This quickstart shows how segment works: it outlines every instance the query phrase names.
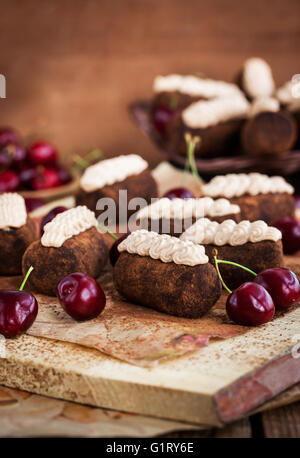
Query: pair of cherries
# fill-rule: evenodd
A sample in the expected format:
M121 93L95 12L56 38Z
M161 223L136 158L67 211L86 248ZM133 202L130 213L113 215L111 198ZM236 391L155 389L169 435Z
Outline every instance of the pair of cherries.
M218 274L223 285L229 294L226 303L226 310L229 318L239 325L254 326L264 324L270 321L274 317L275 311L287 309L300 299L300 284L298 278L291 270L284 268L270 268L263 271L257 275L252 271L238 264L227 261L220 260L215 257L215 263ZM218 266L221 263L231 264L242 268L253 274L255 277L253 281L244 283L232 292L226 285L223 280Z
M106 302L105 294L99 284L92 278L80 272L70 274L60 281L57 287L57 296L64 310L73 318L78 321L82 321L96 318L104 309ZM28 271L22 284L19 290L0 290L0 334L7 338L15 338L26 332L33 325L38 313L38 304L35 296L30 293L23 291L24 286L33 268L31 267Z

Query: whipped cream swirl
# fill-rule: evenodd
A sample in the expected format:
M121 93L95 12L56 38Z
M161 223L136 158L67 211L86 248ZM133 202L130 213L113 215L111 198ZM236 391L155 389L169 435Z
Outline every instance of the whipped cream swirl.
M136 175L142 173L148 166L148 164L141 156L134 154L122 155L114 158L101 161L87 168L83 174L80 181L80 187L86 192L92 192L101 188L107 185L111 185L117 182L120 182L132 175Z
M85 206L78 206L57 215L52 221L45 225L44 229L44 233L41 239L41 244L46 247L61 247L66 240L87 230L93 227L97 227L98 224L94 213Z
M243 71L243 85L249 96L253 98L262 97L268 97L272 95L275 89L275 85L273 77L271 68L267 62L261 58L257 58L253 57L246 60L244 64Z
M178 74L171 74L166 76L157 76L154 81L153 88L154 92L174 92L176 91L193 96L203 97L208 99L213 98L230 96L241 92L237 85L231 83L205 78L201 78L196 76L190 75L183 76Z
M16 193L4 193L0 195L0 229L6 230L10 228L18 228L26 224L27 217L27 213L24 198L20 195Z
M279 241L282 237L281 233L277 228L269 226L263 221L259 220L252 223L246 220L239 223L229 219L221 223L213 222L206 218L201 218L189 228L180 236L180 240L189 241L198 244L210 244L218 246L228 245L235 246L240 246L250 242L255 243L267 240L275 242Z
M245 96L241 92L227 97L221 97L206 101L200 101L190 104L182 113L182 119L185 125L191 128L205 128L233 119L244 118L248 116L250 105Z
M271 97L262 97L255 99L251 105L249 112L249 117L253 117L260 113L265 112L278 112L280 109L280 105L279 101L275 98Z
M124 241L119 244L118 248L119 252L125 251L131 254L136 254L142 256L149 256L154 259L157 259L165 263L173 262L177 264L192 266L208 263L208 258L205 254L205 249L202 245L197 245L190 241L182 241L177 238L165 234L161 235L154 232L143 230L139 230L130 234Z
M294 189L283 177L275 176L270 177L264 174L256 173L245 174L241 173L242 174L234 174L220 175L215 177L207 184L202 186L202 191L204 195L212 197L223 196L228 199L241 196L247 194L253 196L260 194L277 193L285 193L292 194L294 193Z
M201 217L208 216L212 217L232 214L236 214L240 212L240 207L237 205L231 204L229 200L222 198L215 200L209 197L202 198L198 198L182 199L178 198L171 200L167 198L156 199L155 202L141 209L137 214L137 221L145 218L152 219L170 218L171 219L183 219L191 217L199 218Z

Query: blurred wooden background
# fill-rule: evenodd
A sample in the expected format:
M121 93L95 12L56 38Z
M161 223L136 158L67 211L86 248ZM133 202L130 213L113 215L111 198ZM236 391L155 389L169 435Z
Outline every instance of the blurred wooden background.
M0 0L0 72L7 77L7 99L0 99L0 124L16 126L27 138L43 138L53 141L65 156L75 152L84 152L95 146L100 146L108 156L124 152L138 152L155 164L160 157L148 140L140 134L129 118L127 108L130 101L151 96L152 79L159 73L201 71L210 76L231 80L247 56L258 55L266 58L272 66L278 83L285 81L295 73L299 73L300 37L300 0L184 0Z

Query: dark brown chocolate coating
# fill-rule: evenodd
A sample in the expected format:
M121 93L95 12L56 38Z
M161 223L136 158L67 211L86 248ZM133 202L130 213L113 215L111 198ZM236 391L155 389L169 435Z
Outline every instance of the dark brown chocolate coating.
M67 275L76 272L82 272L96 279L107 262L108 254L108 250L103 237L94 227L86 231L66 240L61 247L44 247L39 240L29 246L23 256L23 275L31 265L34 269L29 278L27 284L28 288L41 293L52 296L56 295L56 287L59 281Z
M297 126L294 117L289 113L285 111L280 111L278 112L262 112L247 121L244 125L241 133L242 145L245 152L256 155L273 154L279 154L289 151L294 146L297 139Z
M196 222L196 218L185 219L185 225L182 219L175 218L177 219L171 218L170 220L162 218L160 219L141 219L139 229L145 229L149 231L157 232L160 234L168 234L172 236L178 237L193 224ZM222 216L214 217L205 217L211 220L220 223L227 219L231 219L237 222L241 222L241 217L240 213L236 214L230 214Z
M214 252L216 249L218 253L217 258L238 263L258 273L268 268L278 267L282 267L284 263L283 259L282 244L281 240L277 242L269 241L264 241L260 242L254 243L249 242L240 246L231 246L227 245L221 246L205 245L205 250L210 262L214 265ZM253 280L254 276L243 269L231 265L223 264L219 264L219 268L222 276L226 284L230 289L234 289L240 286L242 283Z
M199 96L193 96L176 91L169 92L165 90L164 92L160 92L155 95L152 101L151 111L152 117L154 110L158 107L167 107L173 110L182 110L189 106L190 104L200 100L207 100L206 98Z
M187 148L186 149L185 133L189 132L193 136L200 136L202 142L195 146L195 157L211 158L226 155L231 155L231 157L239 144L240 130L244 122L244 119L235 119L224 122L205 128L194 129L190 128L184 124L181 117L181 113L175 115L170 123L168 131L168 150L172 153L180 154L185 156Z
M26 224L18 228L11 228L7 230L0 230L0 275L18 275L22 273L22 258L24 253L28 246L38 238L37 227L34 221L29 216L27 218Z
M205 314L216 302L219 298L221 293L221 285L215 269L210 263L194 266L178 265L174 263L165 263L147 256L142 257L138 255L122 252L114 268L114 284L119 293L129 300L141 305L155 309L162 312L177 316L191 318L198 318Z
M95 212L97 217L103 212L96 210L97 201L102 198L112 198L116 204L117 221L124 222L123 218L119 219L119 190L127 190L127 196L128 202L135 197L140 197L145 199L150 204L151 199L158 196L157 184L152 175L150 170L146 169L141 173L137 175L131 175L121 182L117 182L112 185L105 186L102 188L96 191L88 193L82 190L80 190L76 196L76 205L86 205L91 210ZM129 216L138 210L128 210L128 216Z
M235 197L230 199L231 202L240 206L241 212L241 219L250 221L263 220L269 224L273 223L285 216L293 216L295 211L295 201L292 195L285 193L278 193L274 194L268 193L270 194L260 194L256 196L244 195L239 197Z

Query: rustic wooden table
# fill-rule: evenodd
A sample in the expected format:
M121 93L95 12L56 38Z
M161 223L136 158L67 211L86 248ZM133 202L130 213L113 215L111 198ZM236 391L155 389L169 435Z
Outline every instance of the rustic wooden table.
M300 402L268 411L256 414L252 416L230 424L221 429L217 428L206 430L179 431L161 436L162 437L185 438L189 437L192 438L300 438Z

